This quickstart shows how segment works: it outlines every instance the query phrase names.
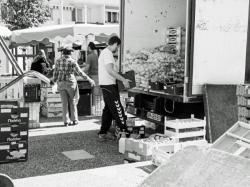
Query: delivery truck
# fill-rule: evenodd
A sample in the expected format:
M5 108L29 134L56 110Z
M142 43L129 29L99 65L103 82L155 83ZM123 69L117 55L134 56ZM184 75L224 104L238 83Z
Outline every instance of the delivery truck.
M136 75L136 87L129 90L129 95L133 97L133 104L128 105L128 111L133 114L162 124L165 116L184 117L188 116L192 113L197 113L201 118L204 114L203 109L203 88L205 84L242 84L250 82L250 53L248 28L249 22L249 0L121 0L121 16L120 35L123 42L122 43L120 52L121 56L121 69L125 71L133 69Z

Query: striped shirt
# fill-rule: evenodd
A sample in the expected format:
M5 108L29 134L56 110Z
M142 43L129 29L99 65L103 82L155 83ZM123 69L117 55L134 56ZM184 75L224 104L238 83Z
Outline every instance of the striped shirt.
M85 79L87 78L85 73L82 71L77 63L73 58L69 57L67 57L63 56L56 61L55 66L54 72L53 74L53 78L54 82L64 81L75 82L76 80L75 74L76 75L81 76L85 78Z

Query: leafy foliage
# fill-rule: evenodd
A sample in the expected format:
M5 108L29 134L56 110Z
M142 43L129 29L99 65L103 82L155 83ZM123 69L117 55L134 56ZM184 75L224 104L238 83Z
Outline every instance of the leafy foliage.
M23 29L32 27L36 27L50 19L51 14L50 13L50 9L46 0L6 0L2 5L2 18L5 23L6 24L10 25L10 29L12 30Z

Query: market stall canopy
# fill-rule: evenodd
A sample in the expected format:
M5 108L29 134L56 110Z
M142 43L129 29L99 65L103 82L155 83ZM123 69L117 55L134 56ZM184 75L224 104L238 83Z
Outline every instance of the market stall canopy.
M10 37L12 33L7 27L3 26L0 25L0 36L1 36L5 38L6 37Z
M11 41L11 46L15 45L26 44L35 44L39 42L46 43L50 42L55 43L58 41L65 40L67 39L73 43L76 38L78 37L83 38L89 34L99 35L103 33L107 35L116 34L118 35L119 31L119 25L105 25L83 24L74 24L72 25L53 25L34 28L24 29L20 30L16 30L12 32Z

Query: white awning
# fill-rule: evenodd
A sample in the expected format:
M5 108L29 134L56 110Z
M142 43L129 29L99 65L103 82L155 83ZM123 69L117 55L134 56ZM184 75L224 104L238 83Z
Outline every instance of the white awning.
M10 37L12 33L7 27L1 26L0 27L0 36L5 37Z
M73 25L53 25L41 27L18 30L12 31L12 33L11 40L12 44L24 44L42 42L50 42L54 43L58 41L69 40L72 42L79 38L83 38L89 34L99 35L104 33L104 34L108 35L115 34L119 35L119 25L105 25L83 24L75 24Z

